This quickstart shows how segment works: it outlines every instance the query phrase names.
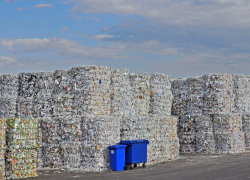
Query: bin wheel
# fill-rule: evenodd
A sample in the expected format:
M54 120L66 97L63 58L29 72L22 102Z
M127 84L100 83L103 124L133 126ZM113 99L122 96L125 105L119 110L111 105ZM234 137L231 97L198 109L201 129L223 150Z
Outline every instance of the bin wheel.
M146 162L144 162L142 166L144 169L146 166Z
M134 166L135 169L137 167L137 163L135 163Z
M124 167L124 170L129 170L129 168L126 164Z

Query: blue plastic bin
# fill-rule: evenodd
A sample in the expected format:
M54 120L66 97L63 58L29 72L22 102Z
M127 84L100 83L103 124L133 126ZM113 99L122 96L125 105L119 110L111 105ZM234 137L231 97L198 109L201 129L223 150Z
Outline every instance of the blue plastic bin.
M147 146L149 143L149 141L147 140L123 140L122 142L121 140L119 144L127 145L127 146L125 154L125 163L132 164L138 163L142 163L147 162Z
M125 147L126 149L127 145L112 145L114 146L109 146L108 148L110 152L110 165L112 170L115 171L122 171L124 170L125 162Z

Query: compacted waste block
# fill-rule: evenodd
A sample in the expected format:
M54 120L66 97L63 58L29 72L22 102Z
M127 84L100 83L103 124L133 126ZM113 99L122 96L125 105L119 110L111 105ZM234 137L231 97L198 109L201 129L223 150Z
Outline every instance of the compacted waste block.
M125 166L125 148L128 146L126 145L112 145L114 146L109 146L108 148L110 151L110 165L112 170L115 171L123 171Z
M137 167L137 163L143 163L143 166L144 168L147 161L147 146L149 143L149 141L147 140L123 140L122 142L121 140L119 144L127 145L125 152L125 162L126 164L124 169L126 170L128 169L132 169L132 165L134 164L134 167Z

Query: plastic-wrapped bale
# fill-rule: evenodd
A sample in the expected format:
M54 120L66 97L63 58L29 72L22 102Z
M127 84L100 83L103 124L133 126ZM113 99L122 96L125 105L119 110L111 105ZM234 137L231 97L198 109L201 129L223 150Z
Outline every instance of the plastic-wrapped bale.
M37 176L36 172L37 164L36 166L37 160L37 151L38 143L37 145L38 131L38 123L36 119L21 119L16 118L12 119L7 119L7 127L6 140L8 147L6 153L6 176L13 179L32 177Z
M5 151L7 150L3 149L0 148L0 179L5 179L6 175L5 177Z
M250 114L243 114L242 117L242 131L244 132L245 138L245 148L246 150L250 150Z
M148 73L138 73L140 74L130 73L129 76L131 91L130 97L132 102L129 115L134 116L148 116L149 111L150 97L150 74Z
M3 116L7 118L15 118L17 115L17 103L16 103L18 95L19 84L19 80L18 75L14 74L12 75L2 75L2 94L2 101L0 105L0 109L2 113L2 117Z
M110 95L110 86L111 80L112 68L104 66L78 66L74 67L70 70L72 74L73 80L73 90L75 93L73 115L78 116L84 116L88 115L103 116L103 115L110 116L110 108L111 104Z
M52 93L54 89L53 86L53 73L51 72L38 72L37 75L37 94L35 98L35 105L34 109L38 118L49 117L53 116L52 115Z
M180 116L187 115L187 98L188 94L187 87L187 80L185 79L175 79L177 80L173 80L171 85L171 89L173 96L172 114L172 115L176 115Z
M191 78L187 78L187 92L188 90L187 97L187 110L188 114L194 116L198 116L203 114L203 108L204 104L203 100L204 92L204 82L202 77L189 77Z
M53 87L54 89L52 95L52 100L53 116L59 116L57 117L64 116L70 116L72 115L73 105L74 94L73 93L73 82L72 75L70 71L60 70L56 70L53 74L53 83L54 83Z
M35 149L10 149L12 150L7 150L6 155L6 175L8 179L16 179L34 177L38 176L37 173L37 150Z
M216 153L221 154L233 153L237 153L244 152L245 150L245 143L244 134L242 131L242 115L237 113L220 113L214 115L213 125L214 131L215 140L216 144L215 149Z
M242 113L249 113L250 111L250 76L248 75L234 74L236 75L233 75L234 84L235 100L235 112Z
M70 118L64 117L61 122L62 138L61 146L62 152L62 159L63 167L72 170L76 169L80 169L81 163L81 149L82 129L81 131L82 118L80 117L74 117Z
M180 142L180 152L185 153L191 153L196 151L196 132L195 121L195 117L193 116L181 116L179 117L178 128L178 134Z
M150 109L149 114L150 112L151 116L162 116L171 115L171 112L173 97L171 90L171 80L172 78L168 75L156 73L157 74L152 74L150 78Z
M215 153L215 141L213 131L213 120L212 116L208 116L202 115L204 116L195 116L196 137L196 152L199 153L211 154Z
M61 125L62 119L46 117L43 118L42 127L43 136L42 134L43 147L42 145L44 155L42 159L43 167L55 168L59 168L62 167L63 164L61 151L62 133Z
M206 114L221 113L229 113L234 112L235 108L234 107L234 101L235 95L233 91L234 89L234 83L232 78L232 74L207 74L203 76L203 78L205 83L204 100L204 107L203 111L206 116Z
M129 76L129 70L127 69L114 69L112 72L110 88L111 90L110 96L111 100L111 107L110 111L111 115L116 116L123 117L127 117L129 116L129 112L131 105L130 93Z
M82 148L81 152L82 158L82 164L81 169L85 171L98 171L107 170L109 167L109 150L106 148L110 145L114 145L120 142L120 120L118 117L106 116L100 117L91 116L87 116L83 118L82 125Z

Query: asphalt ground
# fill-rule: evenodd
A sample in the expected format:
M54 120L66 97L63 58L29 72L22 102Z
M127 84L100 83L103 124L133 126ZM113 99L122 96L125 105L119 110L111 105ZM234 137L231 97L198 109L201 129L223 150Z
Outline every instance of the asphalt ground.
M92 172L71 172L63 170L45 170L39 171L39 177L27 179L34 180L70 180L68 179L78 180L136 180L140 179L145 180L217 180L250 179L250 151L245 153L230 155L212 155L190 154L181 154L180 159L173 161L168 162L160 163L156 165L146 166L145 168L139 167L135 169L124 171L114 172L116 171Z

